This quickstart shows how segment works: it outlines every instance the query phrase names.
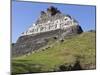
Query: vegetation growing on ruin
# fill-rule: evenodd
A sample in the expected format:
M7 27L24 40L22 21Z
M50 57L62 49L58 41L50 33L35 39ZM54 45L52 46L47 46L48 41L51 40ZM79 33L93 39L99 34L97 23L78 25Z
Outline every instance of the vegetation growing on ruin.
M95 60L95 32L85 32L79 35L74 36L68 39L68 38L63 41L57 41L57 39L56 38L49 40L49 44L48 45L54 44L50 47L46 48L41 51L35 53L29 54L31 55L26 55L14 58L12 58L12 72L15 73L27 73L44 72L50 72L57 71L59 70L59 66L63 64L74 66L72 65L75 64L76 60L78 59L80 62L81 67L84 69L94 69L95 67L95 63L96 65Z

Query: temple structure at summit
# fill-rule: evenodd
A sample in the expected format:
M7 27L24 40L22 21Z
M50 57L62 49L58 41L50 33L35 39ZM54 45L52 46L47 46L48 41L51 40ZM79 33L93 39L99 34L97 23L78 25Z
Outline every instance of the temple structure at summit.
M41 14L35 23L29 28L28 27L28 31L27 29L26 31L22 33L22 36L27 35L39 33L50 31L59 29L63 29L67 30L65 29L71 26L78 25L79 25L77 21L69 15L62 14L58 9L52 6L48 8L47 9L46 13L45 11L41 11Z

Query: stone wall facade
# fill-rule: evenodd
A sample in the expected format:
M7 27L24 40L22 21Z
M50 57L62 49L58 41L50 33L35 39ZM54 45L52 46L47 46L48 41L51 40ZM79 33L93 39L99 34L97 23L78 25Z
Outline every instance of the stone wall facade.
M61 13L56 13L55 15L51 16L50 17L50 12L49 14L48 10L46 14L43 10L39 18L36 23L31 26L27 31L23 32L22 36L33 34L44 32L45 32L58 29L66 29L66 28L74 25L78 25L78 22L69 15L65 15ZM56 9L55 9L56 11L58 10Z
M69 15L63 15L60 11L53 7L50 7L47 11L47 12L42 11L41 14L41 15L38 20L37 20L35 24L34 24L26 31L19 37L16 43L12 45L12 55L14 56L18 56L23 55L34 52L41 48L42 47L46 46L48 43L49 38L54 38L56 37L58 41L65 38L66 37L71 36L69 35L74 35L79 34L83 32L82 28L79 26L78 22Z

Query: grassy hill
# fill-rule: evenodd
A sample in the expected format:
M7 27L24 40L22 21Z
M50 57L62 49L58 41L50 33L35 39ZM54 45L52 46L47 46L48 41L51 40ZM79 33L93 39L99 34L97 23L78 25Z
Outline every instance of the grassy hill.
M69 65L74 66L74 65L78 59L79 63L80 61L80 67L81 65L82 69L95 69L95 50L96 52L95 47L95 32L86 32L82 33L82 34L70 37L69 40L67 37L62 43L61 41L57 41L57 39L51 39L48 44L47 46L52 46L47 48L42 49L42 50L41 52L41 48L39 52L31 53L28 55L26 55L18 57L12 58L12 70L13 74L18 73L29 73L44 72L48 72L59 71L59 67L62 65L68 66Z

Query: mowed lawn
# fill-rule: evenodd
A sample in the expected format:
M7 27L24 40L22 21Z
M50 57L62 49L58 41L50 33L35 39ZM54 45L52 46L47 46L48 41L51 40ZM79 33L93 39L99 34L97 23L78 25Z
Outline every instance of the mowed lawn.
M84 65L89 64L87 65L91 64L95 65L95 55L96 57L95 53L96 49L95 46L96 48L95 41L96 43L95 38L96 40L95 36L95 32L85 32L79 35L74 36L68 39L65 39L62 43L61 41L57 42L56 41L52 41L49 43L54 45L53 46L42 51L38 52L28 55L26 55L18 57L12 58L12 72L15 73L23 73L34 72L38 72L39 69L41 71L39 72L43 72L54 71L52 70L62 64L74 64L76 60L76 58L79 58L80 62L80 64L84 66ZM35 69L34 67L35 64Z

